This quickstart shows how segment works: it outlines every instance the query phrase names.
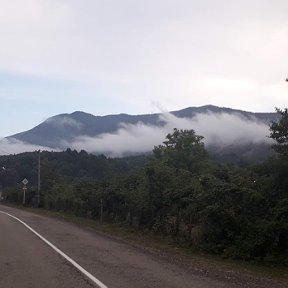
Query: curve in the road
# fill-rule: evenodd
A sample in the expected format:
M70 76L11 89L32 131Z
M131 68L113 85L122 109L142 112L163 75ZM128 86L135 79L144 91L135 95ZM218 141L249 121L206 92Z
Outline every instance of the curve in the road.
M23 225L38 237L45 243L49 246L60 255L70 263L78 270L100 288L109 288L104 284L75 261L72 259L58 248L41 235L32 228L27 224L23 221L16 217L6 212L0 210L0 213L4 214L14 219L19 222Z

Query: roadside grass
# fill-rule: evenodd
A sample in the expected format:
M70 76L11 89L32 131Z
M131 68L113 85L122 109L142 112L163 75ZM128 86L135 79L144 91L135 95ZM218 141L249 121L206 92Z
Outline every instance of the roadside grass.
M8 204L10 205L4 204L8 206L38 214L64 220L77 225L91 229L106 236L107 236L130 242L128 243L139 245L144 248L152 248L164 253L169 253L171 256L176 255L180 257L185 257L185 259L193 259L209 267L218 267L223 270L236 272L257 277L266 277L283 282L288 284L288 267L274 266L258 263L228 259L222 257L200 252L194 249L178 246L175 244L171 238L154 235L150 232L135 229L125 225L103 222L93 219L75 216L75 215L58 211L47 210L42 208L31 208Z

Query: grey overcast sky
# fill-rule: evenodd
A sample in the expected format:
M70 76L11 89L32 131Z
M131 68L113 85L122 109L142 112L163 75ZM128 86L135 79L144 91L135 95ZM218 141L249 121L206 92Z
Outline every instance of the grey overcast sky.
M0 0L0 118L1 122L0 137L29 129L55 114L68 113L79 110L98 115L125 113L136 114L159 112L159 107L168 110L176 110L190 106L198 106L210 104L252 111L274 111L275 106L282 108L288 107L288 83L284 81L288 74L288 0L102 0Z

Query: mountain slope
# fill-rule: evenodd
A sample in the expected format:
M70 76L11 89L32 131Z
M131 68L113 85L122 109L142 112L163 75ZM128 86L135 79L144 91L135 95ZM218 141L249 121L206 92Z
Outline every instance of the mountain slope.
M160 126L164 124L159 118L160 114L132 115L124 114L101 116L96 116L83 112L77 111L70 114L61 114L50 118L30 130L7 137L8 138L16 138L16 139L27 143L55 148L61 147L63 142L70 142L77 137L84 135L92 137L105 133L115 133L118 129L121 123L134 124L141 122L148 125L153 125ZM197 114L216 113L239 114L249 120L257 119L267 123L277 118L276 113L255 113L227 108L221 108L210 105L199 107L191 107L177 111L170 112L175 116L181 118L189 118L193 117Z
M58 149L72 148L77 150L82 149L95 153L104 153L111 156L120 156L148 152L152 150L154 146L160 144L168 133L175 127L181 129L193 129L205 138L205 143L208 150L219 158L228 161L243 158L251 158L263 159L269 154L270 148L267 142L268 124L277 119L277 113L256 113L208 105L200 107L191 107L180 110L162 114L131 115L125 114L98 116L78 111L68 114L61 114L50 118L30 130L7 137L8 140L14 138L25 143Z
M55 148L62 147L61 142L69 142L79 136L84 135L92 137L104 133L114 133L119 127L120 123L136 124L140 121L147 124L156 124L159 114L143 115L129 115L125 114L101 116L96 116L83 112L77 111L70 114L61 114L52 117L30 130L7 137L8 138L17 138L15 139L28 143Z

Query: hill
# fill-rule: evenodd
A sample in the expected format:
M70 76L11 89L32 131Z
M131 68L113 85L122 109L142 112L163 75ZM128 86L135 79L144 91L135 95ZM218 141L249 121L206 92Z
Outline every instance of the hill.
M226 142L222 135L217 135L217 130L222 129L218 134L224 133L227 135L235 133L233 126L229 132L224 126L230 121L241 122L242 131L247 125L247 130L252 125L267 125L272 121L277 120L277 113L256 113L208 105L200 107L191 107L176 111L164 113L165 117L161 113L138 115L119 114L117 115L95 116L84 112L78 111L68 114L61 114L52 117L35 127L29 130L7 137L7 139L15 139L29 144L49 147L52 149L62 149L71 148L89 150L94 153L103 153L113 155L127 155L152 151L153 146L161 143L165 134L160 139L150 143L147 147L140 147L143 141L140 138L145 136L144 131L148 129L153 130L162 128L166 131L170 127L169 132L172 128L189 129L194 129L198 133L202 135L200 132L209 134L204 136L208 141L207 145L213 153L222 156L228 160L238 154L245 155L249 158L251 154L257 155L261 158L266 156L269 150L264 140L256 143L248 138L253 137L255 133L250 131L251 136L240 130L234 141L230 139L223 151L223 143L219 144L219 140L222 136L221 142ZM139 138L140 144L136 141L132 152L128 146L126 150L122 150L117 154L103 139L103 137L109 135L110 139L109 144L119 142L119 146L124 137L123 130L128 131L130 138L132 133L134 138ZM206 130L213 124L217 125L216 129L211 127L210 134ZM238 137L245 137L247 141L240 143ZM182 121L195 121L190 125ZM107 150L106 151L103 147L99 148L101 141ZM194 128L200 126L199 131ZM151 138L148 133L146 138ZM86 141L90 141L88 146ZM137 144L139 147L139 152L137 149ZM256 126L252 129L258 129ZM250 147L247 151L247 145ZM79 138L81 141L78 145ZM214 121L211 117L215 117ZM119 135L118 139L115 135ZM174 117L172 122L171 118Z

